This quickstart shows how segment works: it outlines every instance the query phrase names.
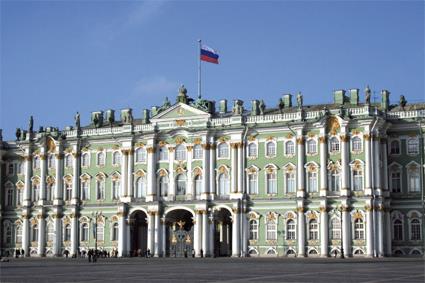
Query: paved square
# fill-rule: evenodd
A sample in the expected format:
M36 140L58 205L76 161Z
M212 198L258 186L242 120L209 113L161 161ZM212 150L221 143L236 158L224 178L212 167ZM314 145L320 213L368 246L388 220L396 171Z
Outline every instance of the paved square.
M399 258L377 259L338 259L264 258L153 258L148 259L142 258L101 259L96 263L89 263L86 259L42 258L31 258L29 259L12 259L6 263L1 263L1 282L139 282L143 281L148 282L362 282L366 283L383 282L425 282L425 266L423 259L407 259Z

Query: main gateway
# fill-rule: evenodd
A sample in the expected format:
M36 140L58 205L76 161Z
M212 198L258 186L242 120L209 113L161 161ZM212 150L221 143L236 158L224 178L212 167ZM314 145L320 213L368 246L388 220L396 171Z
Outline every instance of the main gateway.
M50 126L34 131L32 117L27 130L17 129L15 141L0 141L1 163L1 255L11 255L23 250L26 256L60 256L66 253L75 255L96 246L102 250L117 251L119 256L143 254L148 250L155 256L182 256L193 251L198 256L327 256L331 255L362 256L423 255L423 169L425 104L408 104L402 96L398 105L389 105L389 91L381 91L381 103L370 103L370 88L365 89L365 103L359 103L359 90L335 91L333 104L305 106L299 93L293 107L291 94L283 95L276 108L267 108L263 101L252 100L250 110L245 109L242 100L235 100L231 109L227 109L227 100L221 100L218 104L201 98L195 100L188 97L186 89L182 85L174 105L167 98L162 106L143 111L143 119L134 119L132 109L122 109L118 115L112 110L91 112L91 124L81 127L79 113L75 118L75 125L61 130Z

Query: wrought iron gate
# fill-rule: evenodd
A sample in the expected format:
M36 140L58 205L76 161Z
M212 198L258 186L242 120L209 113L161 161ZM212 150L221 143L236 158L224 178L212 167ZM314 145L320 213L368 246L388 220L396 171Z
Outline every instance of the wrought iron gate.
M193 226L189 231L185 230L183 225L179 225L174 231L170 228L170 248L169 255L172 257L185 257L185 253L187 255L186 256L190 257L192 252L193 246Z

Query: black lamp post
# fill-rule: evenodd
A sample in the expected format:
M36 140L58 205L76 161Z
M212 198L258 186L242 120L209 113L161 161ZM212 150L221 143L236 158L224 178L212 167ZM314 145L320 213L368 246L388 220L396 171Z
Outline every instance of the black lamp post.
M340 207L340 235L341 241L340 239L341 245L341 259L342 259L346 258L344 256L343 239L343 232L342 234L343 228L343 212L344 208L342 204Z

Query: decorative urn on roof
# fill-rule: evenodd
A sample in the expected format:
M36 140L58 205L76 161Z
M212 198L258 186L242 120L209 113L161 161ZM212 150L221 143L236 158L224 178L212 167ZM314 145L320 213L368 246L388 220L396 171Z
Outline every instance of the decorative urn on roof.
M177 97L177 103L179 103L179 102L187 104L188 100L187 93L187 89L183 86L185 85L181 85L181 87L179 89L179 93Z

